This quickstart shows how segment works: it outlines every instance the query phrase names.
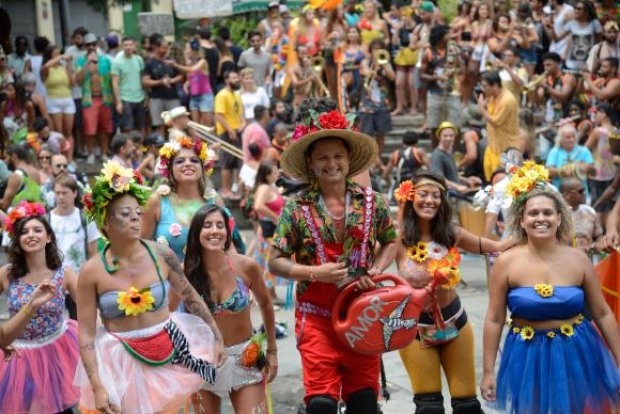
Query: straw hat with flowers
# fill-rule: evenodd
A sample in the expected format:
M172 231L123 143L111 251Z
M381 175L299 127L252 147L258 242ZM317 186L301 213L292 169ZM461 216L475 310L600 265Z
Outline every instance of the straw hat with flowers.
M285 173L302 180L308 180L312 178L312 174L308 169L307 157L309 148L313 143L325 138L337 138L345 142L349 152L349 176L355 175L369 168L375 161L378 155L378 147L374 139L367 135L362 133L354 126L354 116L345 116L339 112L334 110L324 113L319 113L310 109L308 118L302 123L296 126L293 133L291 145L284 150L281 157L281 167Z

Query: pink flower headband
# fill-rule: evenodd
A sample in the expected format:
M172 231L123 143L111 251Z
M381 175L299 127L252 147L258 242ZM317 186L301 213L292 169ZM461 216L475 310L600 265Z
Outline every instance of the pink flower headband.
M45 208L41 204L37 203L32 203L25 201L23 201L15 207L6 217L4 220L5 228L10 237L14 237L15 224L17 221L26 218L44 216L46 212Z
M175 142L170 142L161 147L159 152L160 158L160 173L164 178L169 178L170 174L169 162L183 148L192 150L197 154L199 159L203 162L205 171L208 176L212 175L213 171L214 160L210 153L207 143L199 139L195 139L193 140L187 137L181 137Z

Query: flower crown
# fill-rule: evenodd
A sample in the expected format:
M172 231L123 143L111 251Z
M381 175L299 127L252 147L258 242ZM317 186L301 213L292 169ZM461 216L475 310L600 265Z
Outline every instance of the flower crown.
M429 185L439 188L441 191L445 191L445 187L439 183L435 181L430 179L422 178L418 182L414 184L411 180L406 180L402 182L399 186L394 192L394 197L397 202L401 203L412 202L414 199L416 189L422 186Z
M14 236L15 225L17 221L26 218L42 216L46 215L46 210L41 204L37 203L32 203L25 201L23 201L14 208L11 211L4 219L5 229L10 237Z
M292 137L292 142L296 142L303 137L311 133L321 130L333 129L348 130L358 132L359 130L354 124L355 118L355 114L347 114L346 116L336 110L319 114L316 110L308 109L309 116L301 123L295 126Z
M207 143L199 139L195 139L193 140L187 137L182 137L174 142L169 142L162 146L159 151L160 161L160 174L166 178L169 178L170 174L169 164L172 158L183 148L193 150L198 156L204 165L206 175L209 176L213 174L214 157L212 153L208 148Z
M510 175L510 180L505 192L511 197L514 203L521 204L524 202L528 193L537 187L544 188L549 180L549 172L545 167L532 161L525 161L522 167L511 166L508 172Z
M125 168L115 161L109 161L104 164L100 175L95 178L95 182L91 191L86 193L83 198L84 210L88 219L94 222L101 228L105 220L106 214L106 207L114 198L126 194L128 194L136 198L140 206L144 205L150 196L151 192L150 188L144 186L144 180L140 173L129 168Z

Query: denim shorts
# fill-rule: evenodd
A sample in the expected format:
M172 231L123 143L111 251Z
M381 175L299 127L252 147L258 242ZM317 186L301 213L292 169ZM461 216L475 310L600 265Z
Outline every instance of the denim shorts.
M211 94L205 94L201 95L191 96L189 105L190 111L198 111L203 113L206 112L214 112L214 96L211 92Z

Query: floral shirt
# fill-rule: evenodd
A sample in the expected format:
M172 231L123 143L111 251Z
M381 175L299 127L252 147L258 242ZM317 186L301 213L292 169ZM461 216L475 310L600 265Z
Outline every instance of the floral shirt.
M52 282L57 288L55 297L40 308L34 315L25 329L19 337L19 339L28 340L38 339L55 333L61 326L64 319L65 299L65 295L61 288L63 284L65 268L61 267L54 274L52 278ZM18 313L21 308L29 301L33 292L37 286L23 282L21 278L11 278L9 283L8 294L8 307L11 317Z
M326 245L336 243L336 228L332 220L320 203L321 192L317 182L310 190L300 193L294 198L287 202L280 217L272 243L275 248L281 250L284 254L294 256L297 263L308 265L319 265L316 245L307 220L304 216L301 206L308 205L311 210L317 226L320 230L320 236ZM345 242L345 250L343 254L348 256L349 261L354 260L355 253L351 254L347 246L360 245L353 240L359 240L363 237L366 197L365 190L350 180L346 181L346 190L350 195L350 205L346 217L346 226L347 238ZM374 211L372 215L371 228L368 240L368 252L367 267L370 268L374 258L374 248L377 242L384 245L396 239L397 235L391 218L388 204L380 194L372 192L374 199ZM311 282L302 281L297 283L297 295L299 299L306 290Z

